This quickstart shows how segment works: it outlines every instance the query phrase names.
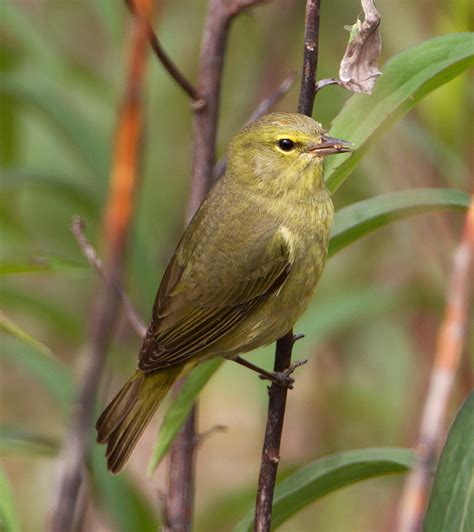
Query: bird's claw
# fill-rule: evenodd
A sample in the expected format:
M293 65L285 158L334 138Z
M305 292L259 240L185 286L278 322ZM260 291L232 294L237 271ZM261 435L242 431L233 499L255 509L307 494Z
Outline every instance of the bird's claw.
M271 373L271 376L263 375L258 376L263 380L270 380L274 383L280 386L285 387L289 389L293 389L294 379L290 376L295 370L297 368L307 363L307 359L303 359L305 360L296 361L291 364L290 367L282 371L274 372Z

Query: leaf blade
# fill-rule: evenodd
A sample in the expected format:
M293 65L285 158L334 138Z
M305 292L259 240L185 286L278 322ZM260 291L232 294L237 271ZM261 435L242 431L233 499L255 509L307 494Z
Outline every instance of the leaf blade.
M465 401L458 413L449 431L448 436L439 461L424 523L424 531L429 532L468 532L474 521L474 394L473 391Z
M165 417L161 425L158 436L155 442L148 466L148 474L152 474L168 451L176 435L180 429L193 405L196 398L204 386L225 360L218 358L202 364L195 368L187 378L181 389L178 397L173 400L173 402L166 412Z
M16 532L20 531L20 527L14 502L13 497L8 479L2 468L0 466L0 493L3 495L0 498L0 530L7 532Z
M405 114L424 96L438 87L454 78L473 64L473 33L457 33L444 35L424 42L417 46L404 51L387 62L383 69L383 76L379 79L372 95L355 94L347 101L345 106L335 119L330 130L331 135L349 140L359 146L351 154L334 157L328 160L325 169L325 177L330 190L333 194L353 170L366 151L371 141Z
M431 189L418 189L393 192L358 202L342 209L337 212L328 251L329 256L333 255L340 250L365 235L394 221L418 214L443 209L467 209L469 204L469 194L453 189Z
M384 475L400 473L404 472L415 463L415 454L411 450L396 448L371 448L343 452L321 458L302 467L277 484L275 491L272 516L272 528L280 525L290 517L309 504L321 497L335 490L360 481ZM254 506L247 513L234 530L237 532L252 530L254 515Z

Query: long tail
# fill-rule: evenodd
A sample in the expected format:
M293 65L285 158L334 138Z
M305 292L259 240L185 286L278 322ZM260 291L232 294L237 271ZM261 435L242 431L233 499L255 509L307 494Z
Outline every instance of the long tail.
M96 426L98 443L107 443L106 456L108 469L114 474L120 472L124 466L148 423L175 380L179 377L183 370L183 366L174 366L150 374L146 374L139 370L131 377L107 407L97 421Z

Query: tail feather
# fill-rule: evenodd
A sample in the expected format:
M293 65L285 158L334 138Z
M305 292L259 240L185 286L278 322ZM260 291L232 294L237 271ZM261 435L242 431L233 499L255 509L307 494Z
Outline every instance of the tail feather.
M114 473L118 473L124 466L148 423L175 380L179 377L183 368L179 366L175 366L147 375L138 369L118 393L105 410L96 423L97 437L98 442L107 444L106 456L108 469Z

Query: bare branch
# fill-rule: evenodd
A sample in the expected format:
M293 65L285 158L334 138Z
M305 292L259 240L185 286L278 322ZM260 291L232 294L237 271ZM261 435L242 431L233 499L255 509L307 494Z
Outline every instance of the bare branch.
M268 112L275 104L279 100L286 94L293 84L296 75L292 73L284 79L282 83L271 92L270 95L261 101L252 113L244 125L244 127L257 120ZM213 169L213 183L217 181L225 172L227 161L226 157L224 156L216 163Z
M81 512L78 503L83 482L84 468L90 440L90 434L95 401L105 358L112 335L120 307L115 280L120 279L126 247L128 232L133 212L133 197L138 184L137 171L142 120L141 91L144 79L147 42L146 30L138 17L133 26L127 84L122 103L118 124L114 158L111 174L104 229L106 250L105 255L104 282L99 285L91 321L91 331L89 343L87 364L81 381L79 394L69 430L66 436L61 456L58 486L52 514L52 531L76 530L76 524L82 520ZM151 0L146 0L146 11L151 14ZM88 247L88 257L93 258Z
M452 272L447 295L447 304L443 321L440 327L433 366L421 421L420 431L416 448L418 457L416 464L406 481L399 508L397 531L402 532L415 532L421 529L421 524L426 507L427 495L432 476L432 467L439 444L443 437L445 417L456 374L458 370L464 345L466 325L468 321L468 309L471 279L470 274L474 260L474 197L473 195L466 218L462 239L455 252Z
M352 28L351 33L346 51L340 65L339 76L341 85L354 92L360 92L371 94L377 79L381 74L377 67L377 61L381 52L381 37L378 29L380 24L380 16L375 7L373 0L361 0L365 18L363 22L358 19Z
M255 532L266 532L270 531L274 490L278 466L280 458L280 447L288 389L274 382L269 388L269 403L266 429L263 447L256 502L256 509L254 527ZM292 366L291 361L293 345L298 338L290 332L277 341L274 368L275 373L285 372Z
M273 383L269 389L269 403L266 428L262 454L256 501L254 528L255 532L268 532L271 527L271 523L273 499L277 471L280 458L280 448L288 388ZM307 0L306 4L303 71L298 108L298 112L311 116L314 103L315 94L318 52L320 0ZM285 372L291 368L291 362L293 345L301 336L294 336L291 329L286 335L278 340L276 346L274 372Z
M302 77L298 107L298 112L311 117L313 108L315 95L315 87L318 58L319 25L320 15L320 0L307 0L306 5L305 20L304 51Z
M135 17L139 18L146 29L146 35L152 49L160 62L170 75L183 89L190 97L193 101L193 108L198 109L204 105L204 103L195 87L191 84L164 50L148 20L145 16L141 14L134 0L125 0L125 2L130 11Z
M71 229L83 253L86 257L91 265L101 277L105 278L105 274L103 264L95 249L85 236L86 224L85 220L78 216L74 216ZM145 336L147 328L128 296L125 292L118 278L114 283L115 289L117 294L120 299L125 311L126 316L133 329L142 338Z

